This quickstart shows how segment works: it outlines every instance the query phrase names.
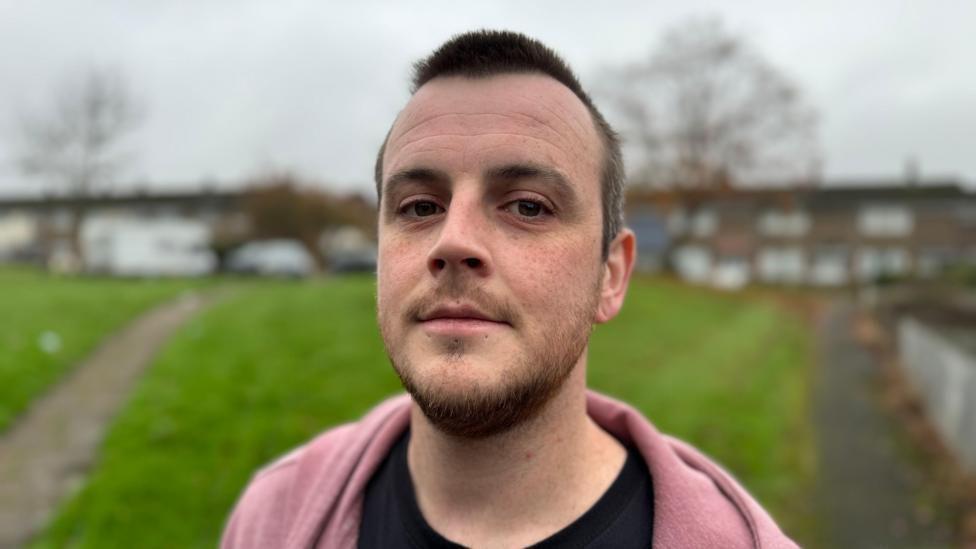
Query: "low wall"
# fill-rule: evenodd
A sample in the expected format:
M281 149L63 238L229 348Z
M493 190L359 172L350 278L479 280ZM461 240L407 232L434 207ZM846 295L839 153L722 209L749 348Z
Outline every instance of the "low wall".
M913 318L905 317L898 322L898 341L901 360L908 376L923 399L929 417L945 441L956 454L964 468L970 473L976 474L976 357L968 354L933 330Z

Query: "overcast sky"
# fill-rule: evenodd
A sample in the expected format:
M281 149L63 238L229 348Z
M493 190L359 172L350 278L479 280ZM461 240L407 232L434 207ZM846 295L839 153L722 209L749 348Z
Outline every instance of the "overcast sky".
M134 154L122 179L184 188L209 178L230 186L258 173L286 169L341 189L369 190L375 152L393 118L406 101L409 66L453 34L480 27L506 28L532 34L563 54L590 88L603 67L634 61L649 53L664 29L691 16L717 15L793 79L820 114L819 132L826 180L903 176L906 157L918 158L923 176L954 176L976 184L976 2L822 1L798 8L785 1L763 0L732 2L599 2L587 1L377 2L199 0L195 1L113 0L84 2L72 0L0 0L0 195L38 188L16 170L16 121L20 114L48 106L59 83L86 66L119 67L144 105L147 118L124 147Z

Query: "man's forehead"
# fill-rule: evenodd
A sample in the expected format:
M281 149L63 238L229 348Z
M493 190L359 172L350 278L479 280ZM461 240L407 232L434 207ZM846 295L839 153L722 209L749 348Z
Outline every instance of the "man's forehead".
M418 89L396 120L392 129L388 145L395 147L400 141L409 141L420 133L435 128L467 135L483 131L485 126L494 126L497 131L505 131L506 121L555 132L578 147L588 150L601 145L588 109L572 91L551 77L533 73L519 73L474 78L457 76L435 78Z

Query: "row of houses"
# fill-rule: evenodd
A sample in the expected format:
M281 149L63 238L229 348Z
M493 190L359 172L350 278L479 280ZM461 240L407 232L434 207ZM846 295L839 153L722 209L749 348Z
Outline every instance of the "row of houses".
M81 198L66 196L54 196L19 198L0 198L0 262L38 263L56 271L73 272L80 269L72 235L74 219L79 211L85 212L78 239L87 272L140 276L199 276L215 272L222 263L219 256L221 240L228 235L247 235L249 220L242 206L247 190L207 190L196 192L149 192L109 193ZM322 234L319 243L322 252L334 260L334 265L362 267L375 263L375 243L360 230L350 227L340 227ZM310 257L296 258L296 254L304 254L300 244L279 242L250 247L235 264L270 262L267 269L314 270Z
M629 198L628 221L637 233L642 269L669 268L688 281L733 289L754 282L777 284L839 286L908 277L933 278L956 266L976 266L976 193L967 191L955 182L932 182L911 184L878 182L873 184L841 185L785 189L728 189L707 193L635 192Z
M626 219L638 236L640 268L646 270L669 269L688 281L733 289L754 282L777 284L839 286L902 277L934 277L958 265L976 266L976 194L951 181L915 183L836 184L805 188L727 189L711 192L630 192ZM0 260L30 261L61 270L73 269L69 237L74 210L83 208L86 215L81 237L89 270L126 274L205 274L215 270L214 245L220 235L246 233L247 218L241 206L244 190L204 190L198 192L105 194L80 200L66 196L0 200ZM375 243L360 232L349 228L323 235L320 247L339 261L363 266L375 260Z

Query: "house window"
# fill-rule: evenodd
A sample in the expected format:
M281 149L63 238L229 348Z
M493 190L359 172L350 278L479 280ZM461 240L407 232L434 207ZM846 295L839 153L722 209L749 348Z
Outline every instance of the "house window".
M712 274L711 282L714 287L731 290L739 289L749 283L750 279L750 265L746 258L742 256L731 255L722 257L717 261Z
M859 277L863 280L874 280L883 276L899 276L908 273L909 257L905 249L896 247L884 248L867 248L860 249L857 262L857 270Z
M874 248L862 248L858 253L856 266L858 277L865 280L875 278L880 275L880 252Z
M758 221L758 229L761 234L768 236L784 236L793 237L805 235L810 227L811 223L809 215L805 212L800 210L787 211L779 210L768 210L762 213Z
M846 284L849 278L848 261L848 249L842 245L821 245L814 251L809 275L809 279L812 284L822 286L834 286Z
M912 232L914 223L913 213L907 206L866 206L859 211L858 224L860 232L865 236L888 237L906 236Z
M781 282L790 283L798 283L803 280L806 268L805 260L802 250L796 247L765 247L759 251L757 262L758 277L764 282L777 283Z
M712 256L710 252L707 248L700 246L683 246L675 250L672 258L674 267L678 274L685 280L693 282L704 282L710 277L712 269Z
M718 217L715 211L710 209L700 209L691 217L691 231L694 236L701 237L711 236L716 230L718 223Z
M907 250L900 248L889 248L882 251L881 259L884 272L888 274L899 275L907 274L909 270L910 264L909 254Z

